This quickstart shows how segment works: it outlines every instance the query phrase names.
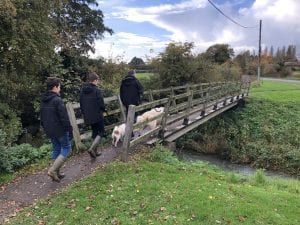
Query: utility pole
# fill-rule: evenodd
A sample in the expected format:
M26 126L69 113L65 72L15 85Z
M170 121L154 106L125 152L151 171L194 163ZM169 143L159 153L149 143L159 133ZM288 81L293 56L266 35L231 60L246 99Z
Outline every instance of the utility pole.
M261 72L261 34L262 24L262 20L260 20L259 29L259 41L258 56L258 82L260 82Z

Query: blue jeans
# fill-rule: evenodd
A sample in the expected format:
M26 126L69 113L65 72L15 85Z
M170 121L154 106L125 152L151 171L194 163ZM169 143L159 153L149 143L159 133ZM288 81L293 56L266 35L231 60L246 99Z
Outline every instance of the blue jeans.
M71 144L70 139L69 132L66 132L62 137L58 138L51 138L51 141L53 146L53 150L52 159L55 160L60 154L64 157L66 157L70 154L71 150Z

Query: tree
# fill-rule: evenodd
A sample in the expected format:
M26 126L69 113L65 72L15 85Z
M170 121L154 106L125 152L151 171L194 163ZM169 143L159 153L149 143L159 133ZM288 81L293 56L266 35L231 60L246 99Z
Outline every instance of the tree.
M192 73L190 64L193 58L192 53L192 49L194 45L193 43L189 43L187 42L183 43L179 42L170 42L164 52L160 53L159 57L153 62L156 71L158 72L162 86L162 87L166 87L180 85L185 84L190 81L189 77Z
M130 67L132 68L136 68L140 66L145 65L144 61L143 60L143 59L135 57L133 57L129 63Z
M111 29L104 26L102 12L98 9L96 0L1 0L0 9L0 97L3 102L11 107L22 119L22 124L24 127L37 121L37 114L34 109L45 78L52 74L62 77L64 82L69 85L64 90L74 92L73 83L80 84L84 73L88 72L89 69L87 57L83 56L94 50L93 46L95 39L103 37L104 32L112 33Z
M234 52L232 48L230 48L228 44L216 44L212 46L211 46L206 50L205 55L205 56L213 62L215 62L219 64L221 64L225 62L230 59L234 56Z
M89 50L90 51L94 52L94 48L93 44L95 39L102 39L105 32L112 34L113 30L105 26L103 20L103 14L101 10L96 8L99 6L96 0L55 0L53 4L54 9L51 15L53 20L56 24L56 30L59 40L59 47L63 49L77 49L81 53L87 54Z

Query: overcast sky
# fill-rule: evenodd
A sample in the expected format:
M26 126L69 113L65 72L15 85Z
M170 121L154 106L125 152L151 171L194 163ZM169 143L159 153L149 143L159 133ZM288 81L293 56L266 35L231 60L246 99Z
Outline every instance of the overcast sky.
M94 58L100 56L107 58L113 58L120 57L126 61L130 61L134 56L143 58L152 57L163 51L167 44L172 41L189 42L194 42L195 46L195 53L199 53L204 51L210 46L217 43L225 43L230 45L234 50L236 54L246 49L257 50L258 44L259 31L258 27L260 18L262 21L262 50L266 46L273 46L276 52L277 47L287 46L291 44L296 45L298 54L300 57L300 0L211 0L215 5L227 15L242 25L250 27L256 26L256 28L245 29L232 22L221 14L206 0L102 0L98 0L99 6L105 16L104 21L105 25L113 29L115 33L111 36L106 34L104 39L95 41L96 52L90 56Z

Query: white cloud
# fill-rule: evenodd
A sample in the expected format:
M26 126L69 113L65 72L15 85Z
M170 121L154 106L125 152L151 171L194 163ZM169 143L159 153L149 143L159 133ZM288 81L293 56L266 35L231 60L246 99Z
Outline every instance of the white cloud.
M106 35L105 40L99 40L95 42L95 53L90 53L90 57L95 58L102 56L105 58L113 59L116 58L121 58L125 61L129 61L135 56L141 57L145 59L145 54L154 56L160 52L154 51L153 53L153 49L158 49L162 50L167 44L167 42L161 41L157 39L149 37L137 35L133 33L124 32L120 32L110 36ZM141 51L143 53L141 56Z
M204 51L211 45L218 43L226 43L235 49L235 53L247 49L252 50L258 46L258 29L245 29L231 22L209 5L207 0L193 0L189 1L185 1L175 4L160 4L156 6L140 8L134 7L114 7L114 12L108 16L136 23L140 23L145 22L171 33L168 36L169 41L194 42L197 51ZM270 47L272 44L275 48L293 44L297 46L298 53L300 49L300 0L256 0L251 7L238 9L234 8L242 1L228 1L222 5L217 6L233 19L246 26L258 25L260 18L263 22L262 31L262 44ZM142 56L149 53L149 49L155 49L156 53L166 46L167 41L161 41L159 34L155 38L124 32L117 32L113 37L104 40L100 47L108 47L117 53L122 52L129 55L127 58L135 56ZM101 45L97 42L97 48ZM120 3L120 0L113 0ZM111 44L114 43L113 49Z

